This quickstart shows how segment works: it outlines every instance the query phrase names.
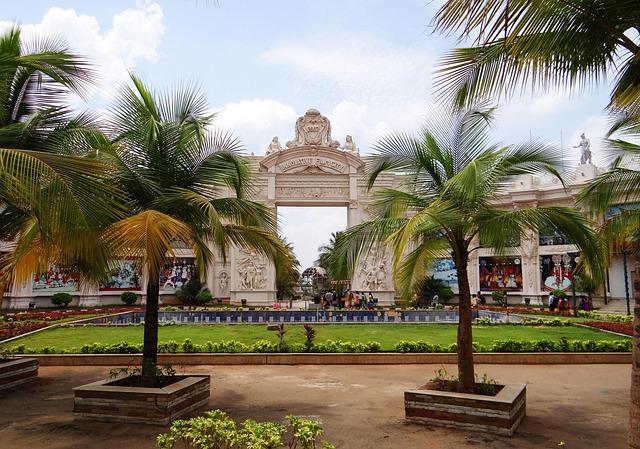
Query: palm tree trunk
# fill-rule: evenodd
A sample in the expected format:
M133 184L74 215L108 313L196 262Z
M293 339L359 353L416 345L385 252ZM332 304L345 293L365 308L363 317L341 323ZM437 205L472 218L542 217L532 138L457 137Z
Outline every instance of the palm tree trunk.
M468 261L468 253L466 249L458 249L455 253L455 262L458 279L459 291L459 318L457 340L458 370L459 379L458 388L458 392L472 392L475 382L472 339L472 313L470 291L467 269Z
M629 449L640 449L640 257L637 254L635 264L634 289L634 309L633 340L632 366L631 379L630 402L629 437L628 436Z
M145 387L152 387L156 386L157 380L156 368L157 364L158 331L159 285L159 279L150 277L147 286L147 293L144 330L141 384Z

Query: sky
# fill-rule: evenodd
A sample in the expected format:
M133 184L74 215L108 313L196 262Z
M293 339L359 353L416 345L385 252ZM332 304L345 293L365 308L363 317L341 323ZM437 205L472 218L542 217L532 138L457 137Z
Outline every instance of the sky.
M441 0L294 0L215 0L113 0L100 2L75 0L30 0L26 2L4 1L0 15L0 32L19 22L27 36L58 34L65 39L74 52L84 54L94 62L100 74L101 85L93 89L85 101L77 100L77 108L107 108L116 86L127 82L129 70L159 89L169 89L187 81L197 83L206 94L211 108L217 113L215 125L232 131L243 143L246 152L262 155L274 135L284 142L292 138L295 119L313 106L331 119L333 137L343 142L346 135L351 133L362 154L367 154L377 139L392 131L418 132L433 101L432 79L435 66L443 55L457 45L455 37L435 34L430 24ZM583 131L590 138L596 164L604 161L599 142L608 126L603 112L609 90L606 84L585 92L568 95L552 92L532 97L527 94L499 104L494 135L497 140L512 144L533 138L563 145L566 160L577 165L579 150L573 148ZM328 240L331 233L346 227L346 210L329 208L279 208L280 230L293 244L303 267L311 266L317 255L317 247Z

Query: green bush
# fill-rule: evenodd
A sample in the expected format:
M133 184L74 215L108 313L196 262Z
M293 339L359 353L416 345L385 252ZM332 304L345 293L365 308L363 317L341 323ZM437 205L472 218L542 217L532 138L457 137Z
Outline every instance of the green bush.
M135 292L122 292L120 296L121 301L125 304L128 305L132 305L137 302L138 298L138 296Z
M207 289L203 289L196 295L194 300L195 304L201 306L211 302L212 298L212 296L211 292Z
M287 415L285 424L273 422L257 422L253 420L247 420L238 425L224 412L220 410L213 410L205 413L204 415L186 420L177 420L173 422L168 433L157 435L157 449L172 449L176 447L188 449L217 448L252 449L266 449L284 447L306 449L312 449L319 447L317 439L323 434L323 428L319 421ZM335 449L330 443L324 442L322 449Z
M209 290L203 289L201 281L196 278L192 278L175 292L177 299L185 305L202 305L211 300L211 296L210 291L208 296L202 296L199 298L201 292Z
M452 300L454 296L454 292L453 291L450 287L446 286L439 289L439 295L440 301L444 302L448 302Z
M61 308L65 308L69 305L68 304L72 302L73 298L72 297L69 293L59 292L54 294L51 298L51 302L55 305Z
M491 296L495 304L502 304L504 297L505 297L505 293L501 291L493 291L492 293L491 291Z

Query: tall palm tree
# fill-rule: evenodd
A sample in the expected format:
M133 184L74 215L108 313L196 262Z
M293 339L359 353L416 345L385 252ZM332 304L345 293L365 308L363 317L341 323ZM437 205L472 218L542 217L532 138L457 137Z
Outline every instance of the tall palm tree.
M276 273L276 287L278 300L282 300L295 296L295 287L298 286L300 277L300 263L295 254L293 244L283 237L279 238L286 252L282 257L277 257L274 262Z
M87 148L87 137L94 133L90 115L73 116L67 104L70 93L82 94L85 88L95 80L88 60L71 52L63 41L54 37L45 37L29 41L22 38L20 28L14 27L0 36L0 239L9 242L9 252L0 255L0 293L13 281L21 283L29 280L31 275L52 263L59 263L76 270L89 279L95 279L103 275L106 264L106 254L95 250L92 245L106 224L124 216L118 201L120 194L110 181L110 167L104 162L68 155Z
M344 235L343 231L339 231L331 234L329 242L321 245L318 249L318 258L316 262L317 265L325 269L330 278L337 280L347 279L344 267L344 263L336 257L336 250L339 241Z
M436 15L434 22L436 30L454 32L459 31L460 37L474 40L474 47L455 49L442 60L435 85L442 95L455 98L458 105L469 105L482 99L494 98L530 88L535 91L584 89L605 79L607 74L613 75L616 81L610 97L609 107L615 110L622 108L637 115L640 111L640 41L637 31L640 27L640 11L636 0L446 0Z
M457 48L443 60L435 83L443 97L453 98L457 105L470 104L482 98L511 94L518 90L523 91L528 87L544 91L554 88L582 90L605 79L605 74L613 75L616 81L612 90L608 106L609 111L622 118L621 123L640 120L640 11L636 0L543 0L539 1L519 0L446 0L435 18L436 29L443 31L460 31L461 38L470 37L476 40L473 48ZM634 362L632 373L629 443L630 448L640 449L640 364L640 312L635 311ZM632 176L615 166L607 178L624 191L634 187ZM640 278L636 277L635 283L640 283ZM636 308L640 298L636 297Z
M433 259L449 253L455 263L459 286L459 320L457 341L459 384L459 391L471 391L475 381L472 346L472 313L467 269L469 256L475 249L477 239L501 254L515 235L520 236L528 229L536 230L542 226L548 226L574 239L590 267L598 268L599 243L586 218L577 210L564 207L539 207L514 210L497 208L492 202L497 195L507 190L515 175L549 173L560 178L556 168L559 158L549 147L535 142L509 146L489 143L488 132L492 117L492 109L482 108L462 111L445 121L428 121L419 137L394 133L379 141L374 147L376 152L369 166L368 184L371 188L381 173L391 171L406 181L400 189L387 188L375 192L374 219L347 230L337 253L353 267L359 255L380 244L388 245L394 256L394 272L397 284L404 296L410 295L413 285L422 278ZM435 110L431 117L447 117L445 112Z
M142 373L143 385L153 385L156 381L156 363L157 359L159 282L161 268L172 255L175 244L185 244L194 251L198 267L203 274L213 257L210 245L226 260L230 246L249 247L274 259L287 254L277 236L275 218L264 205L246 199L245 194L250 191L248 163L238 154L239 143L227 134L209 129L213 117L202 94L192 86L185 86L173 92L153 92L139 79L132 75L132 85L122 87L108 117L107 129L112 139L96 142L96 154L116 166L116 176L128 199L127 207L131 215L111 227L106 234L106 243L115 256L138 256L146 263L148 274Z
M613 125L612 133L621 132L616 138L606 139L606 146L616 156L608 171L597 177L583 189L578 200L591 208L594 213L601 216L606 214L609 207L625 203L637 203L640 199L640 145L634 143L640 136L640 121L625 114ZM602 226L600 232L608 247L610 255L624 251L635 258L634 301L634 340L632 362L631 398L629 436L629 448L640 449L640 344L640 272L640 209L623 209L620 213L608 218Z

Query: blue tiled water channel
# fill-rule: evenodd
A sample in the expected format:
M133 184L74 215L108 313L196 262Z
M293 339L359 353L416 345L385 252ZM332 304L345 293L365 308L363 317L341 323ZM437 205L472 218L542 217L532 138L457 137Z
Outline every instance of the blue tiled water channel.
M183 324L227 324L236 323L252 324L275 323L355 323L359 324L384 323L458 323L458 310L413 310L393 311L389 310L329 311L288 311L268 310L256 311L222 310L220 311L159 311L159 322L173 322ZM129 312L116 315L83 320L83 324L110 325L125 325L139 323L144 320L144 312ZM486 311L474 311L474 318L488 318L496 322L522 322L522 317L498 312Z

